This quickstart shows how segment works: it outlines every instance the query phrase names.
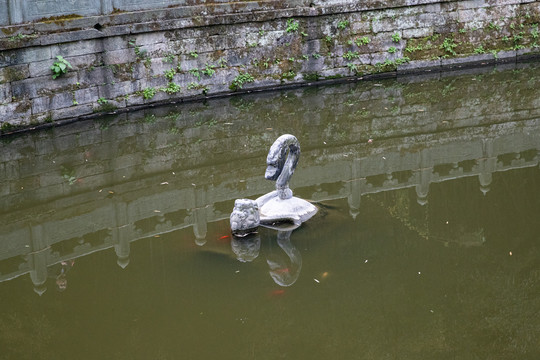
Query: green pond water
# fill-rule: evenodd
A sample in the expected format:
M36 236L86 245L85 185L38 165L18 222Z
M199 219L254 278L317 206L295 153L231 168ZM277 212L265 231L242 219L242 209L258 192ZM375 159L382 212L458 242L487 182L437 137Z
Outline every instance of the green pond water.
M540 359L540 67L535 63L465 70L408 77L244 95L201 102L179 104L115 115L0 139L0 359ZM296 195L318 205L319 213L292 233L261 228L255 236L242 240L230 238L229 216L236 198L254 198L272 190L275 184L264 179L266 153L275 139L286 132L298 136L303 152L290 185Z

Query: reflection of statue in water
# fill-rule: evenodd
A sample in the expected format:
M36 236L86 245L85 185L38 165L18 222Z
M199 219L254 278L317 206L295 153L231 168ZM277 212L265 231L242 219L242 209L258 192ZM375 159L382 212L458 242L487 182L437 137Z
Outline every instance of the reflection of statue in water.
M269 273L276 284L285 287L293 285L298 280L302 265L302 258L300 252L293 245L290 240L292 230L286 231L278 231L277 242L278 246L284 251L287 256L286 258L282 252L271 252L267 257L267 262L270 268Z
M302 265L302 258L300 252L291 244L290 237L293 230L282 231L278 230L277 235L277 244L281 249L276 252L275 247L276 242L270 239L270 253L267 257L267 263L270 269L269 273L276 284L286 287L295 283L299 276ZM261 243L261 239L259 234L251 234L244 237L240 237L232 236L231 247L237 258L241 262L250 262L257 258L259 254ZM285 252L286 256L282 253Z
M317 208L307 201L293 196L292 191L289 187L289 181L293 174L300 156L300 146L298 140L292 135L287 134L279 137L270 148L267 158L267 167L265 178L276 182L276 190L260 197L255 200L240 199L235 202L235 208L231 216L231 228L234 235L243 236L250 232L254 232L259 224L251 214L258 212L261 225L272 226L278 223L287 222L292 223L296 226L309 219L317 212Z
M231 247L237 258L241 262L250 262L254 260L259 254L261 242L260 236L256 234L252 234L245 237L239 237L233 236L231 240Z

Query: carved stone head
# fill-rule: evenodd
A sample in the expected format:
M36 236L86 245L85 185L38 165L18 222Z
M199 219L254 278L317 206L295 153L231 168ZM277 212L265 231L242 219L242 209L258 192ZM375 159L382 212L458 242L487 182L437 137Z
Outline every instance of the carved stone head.
M242 237L247 235L256 231L260 223L259 209L256 201L248 199L237 199L230 217L230 224L233 235Z

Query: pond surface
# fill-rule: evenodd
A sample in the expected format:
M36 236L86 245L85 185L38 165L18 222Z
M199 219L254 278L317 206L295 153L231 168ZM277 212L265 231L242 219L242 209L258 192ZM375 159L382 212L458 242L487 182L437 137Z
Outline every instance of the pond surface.
M177 105L113 116L0 139L0 359L540 359L540 162L540 67L532 63L420 76L263 93ZM236 198L254 198L273 189L273 183L264 179L266 153L274 140L283 133L292 133L299 138L303 151L291 184L296 196L311 200L320 207L317 215L292 233L261 228L256 236L242 241L230 238L229 216Z

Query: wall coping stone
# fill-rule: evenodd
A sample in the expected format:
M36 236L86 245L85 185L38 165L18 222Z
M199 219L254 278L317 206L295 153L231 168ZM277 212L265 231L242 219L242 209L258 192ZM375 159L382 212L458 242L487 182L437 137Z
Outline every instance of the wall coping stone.
M20 48L55 43L69 42L81 36L81 31L92 31L83 37L87 39L147 32L248 22L259 22L282 18L297 17L310 17L343 13L379 10L426 4L436 4L460 2L456 0L395 0L388 5L384 1L350 2L344 1L325 3L321 1L314 1L310 7L308 0L297 0L284 2L277 0L257 1L242 2L243 6L240 10L232 11L230 3L217 3L152 10L122 12L113 14L49 20L20 24L0 26L0 50ZM30 38L23 41L15 41L8 39L18 34L25 35L38 35L36 39Z

